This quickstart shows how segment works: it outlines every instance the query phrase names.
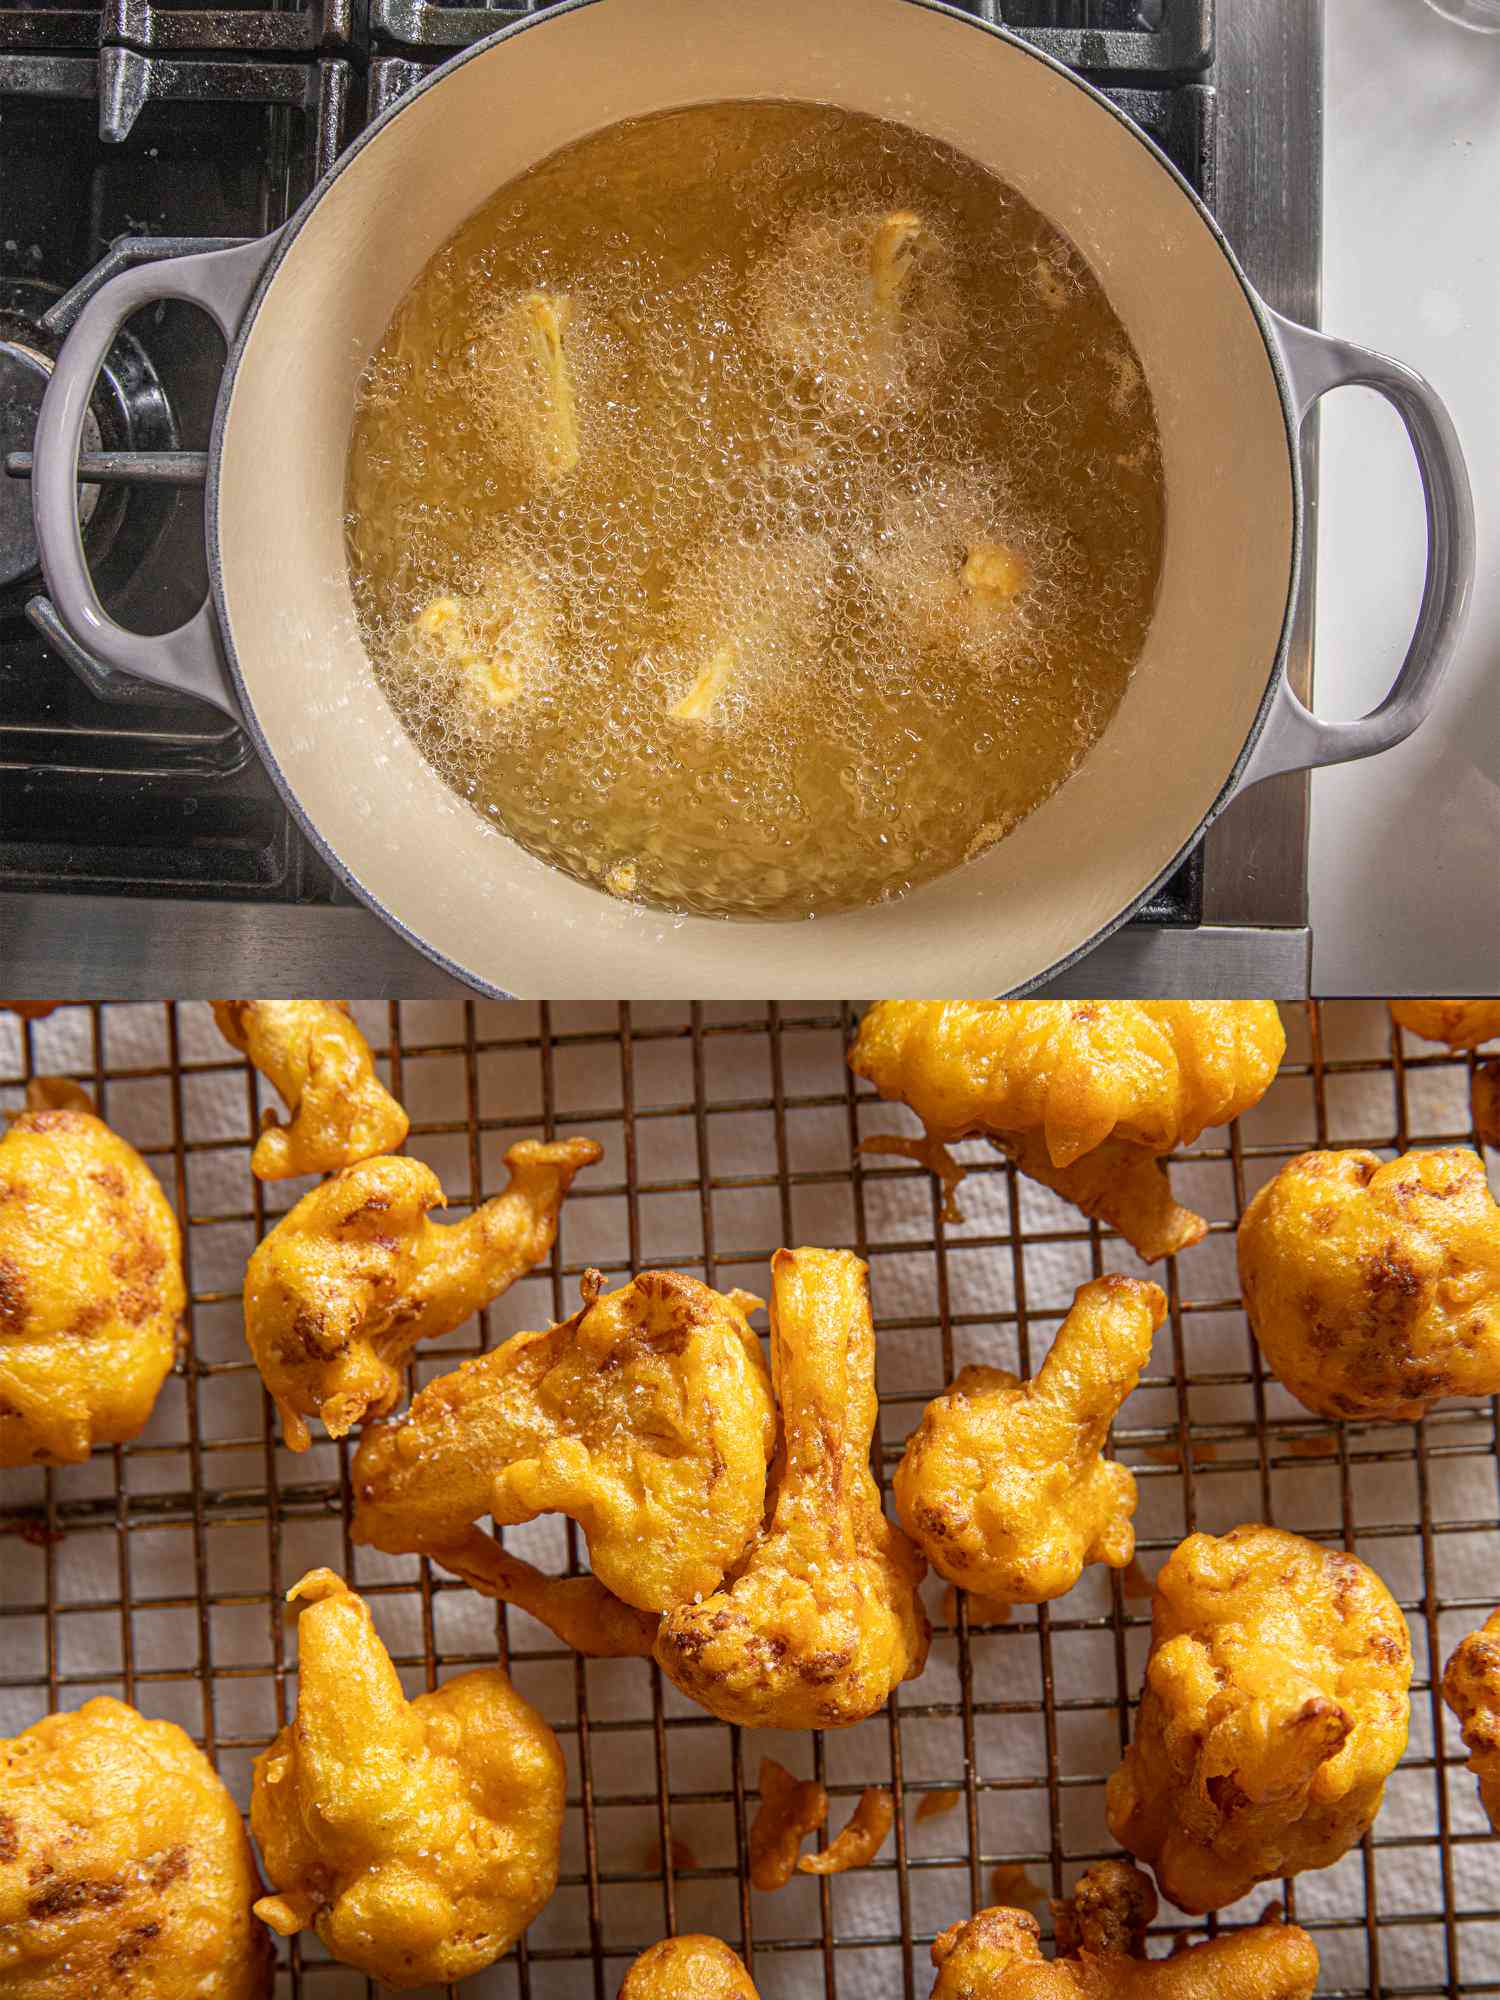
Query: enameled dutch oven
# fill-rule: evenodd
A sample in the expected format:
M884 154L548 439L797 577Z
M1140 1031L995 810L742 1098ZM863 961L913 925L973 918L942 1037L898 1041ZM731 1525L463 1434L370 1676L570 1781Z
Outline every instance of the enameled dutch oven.
M1126 919L1239 789L1277 772L1367 756L1401 740L1422 720L1461 632L1473 566L1472 504L1457 438L1432 389L1402 364L1286 322L1257 299L1209 214L1159 151L1102 96L1010 35L925 0L572 0L456 56L370 127L281 230L260 242L128 267L104 282L76 319L47 392L36 439L34 502L47 585L67 632L108 668L191 691L242 718L283 794L320 850L359 895L422 950L476 987L514 995L809 996L826 993L990 994L1020 990L1054 972ZM437 247L506 180L584 133L672 105L730 98L813 99L900 121L957 147L1015 186L1080 248L1097 273L1140 355L1156 406L1166 478L1167 530L1159 597L1142 656L1113 723L1069 782L992 851L906 898L829 919L737 929L624 904L548 868L491 828L435 776L377 689L354 619L344 551L344 472L357 382L398 301ZM205 515L212 598L178 631L148 639L115 626L90 587L78 525L75 474L83 420L99 362L126 316L162 296L194 300L215 318L230 345L212 438ZM1289 690L1284 673L1303 540L1296 436L1309 407L1331 386L1371 386L1393 402L1408 429L1425 490L1429 541L1425 590L1410 650L1386 701L1357 722L1319 722Z

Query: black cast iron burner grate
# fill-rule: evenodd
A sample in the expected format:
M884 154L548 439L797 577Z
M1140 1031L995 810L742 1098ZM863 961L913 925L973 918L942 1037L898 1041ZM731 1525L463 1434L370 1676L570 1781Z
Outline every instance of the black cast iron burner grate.
M43 315L124 236L253 237L278 226L362 127L455 50L543 7L475 7L436 0L304 0L286 7L178 7L159 0L104 0L96 7L0 3L0 450L22 468L36 402L56 341ZM302 836L236 726L190 697L104 684L40 606L34 550L24 483L0 479L0 695L0 888L318 904L345 896ZM133 322L111 358L112 370L152 384L151 423L106 372L94 404L95 481L89 543L101 598L120 621L146 631L167 630L189 615L206 590L200 506L201 461L161 460L154 480L124 481L120 453L201 453L207 448L221 347L215 329L191 308L171 303ZM1213 55L1214 0L971 0L976 17L1015 27L1048 53L1085 71L1152 135L1211 205L1216 187L1215 91L1200 79ZM1202 910L1202 854L1195 854L1142 911L1141 923L1192 925ZM174 461L190 481L171 483Z

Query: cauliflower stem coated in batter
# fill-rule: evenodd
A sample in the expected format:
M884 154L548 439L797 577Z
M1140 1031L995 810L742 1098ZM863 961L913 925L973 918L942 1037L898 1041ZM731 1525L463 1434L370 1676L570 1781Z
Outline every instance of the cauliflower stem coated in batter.
M651 1657L659 1622L657 1614L644 1612L616 1597L592 1574L552 1577L504 1549L495 1537L476 1526L470 1526L457 1541L430 1556L481 1594L515 1606L542 1624L576 1652L597 1657ZM357 1502L354 1539L360 1540Z
M656 1660L678 1687L722 1719L749 1726L827 1728L851 1725L878 1711L896 1685L922 1671L931 1632L917 1593L926 1565L909 1540L886 1520L870 1466L870 1448L878 1417L874 1375L875 1346L865 1265L848 1251L782 1249L773 1258L772 1365L783 1425L783 1460L769 1523L720 1588L696 1603L679 1605L662 1618Z
M117 1994L136 2000L270 2000L273 1973L270 1941L251 1913L260 1885L241 1815L207 1758L177 1725L144 1717L117 1699L97 1697L73 1712L53 1714L0 1745L0 1990L11 2000L69 2000Z
M1478 1779L1481 1801L1495 1830L1500 1833L1500 1609L1495 1610L1481 1629L1465 1638L1448 1661L1443 1680L1443 1695L1448 1707L1460 1721L1464 1744L1470 1752L1468 1767Z
M1268 1526L1245 1525L1220 1538L1196 1533L1178 1547L1158 1576L1153 1601L1152 1642L1133 1742L1107 1790L1108 1826L1123 1847L1153 1868L1164 1895L1187 1912L1200 1914L1234 1903L1261 1881L1329 1866L1361 1838L1378 1813L1386 1779L1406 1747L1412 1657L1406 1624L1382 1581L1357 1558Z
M185 1300L178 1225L166 1197L144 1160L100 1119L79 1108L34 1108L17 1115L0 1142L0 1467L67 1464L85 1461L94 1445L127 1442L142 1431L176 1355Z
M561 1204L576 1173L602 1156L595 1141L577 1138L555 1142L519 1141L505 1153L509 1185L460 1223L445 1227L427 1221L427 1211L445 1202L441 1187L430 1167L402 1156L378 1157L348 1168L306 1194L257 1247L247 1269L244 1298L247 1341L280 1414L286 1444L296 1452L309 1447L308 1416L320 1416L330 1436L341 1437L366 1417L388 1413L400 1396L402 1363L418 1341L447 1334L550 1254Z
M1306 1153L1292 1160L1254 1197L1240 1224L1237 1255L1247 1316L1268 1364L1285 1387L1309 1409L1325 1417L1416 1421L1445 1396L1490 1396L1500 1391L1500 1209L1491 1197L1480 1158L1463 1148L1407 1154L1390 1164L1365 1151Z
M987 1134L1009 1151L1020 1169L1119 1231L1149 1261L1200 1240L1207 1223L1173 1202L1158 1156L1195 1141L1206 1127L1230 1121L1259 1100L1276 1074L1286 1043L1275 1003L1266 1001L932 1002L881 1001L866 1012L851 1052L850 1065L885 1097L907 1103L938 1143Z
M1319 1955L1309 1934L1268 1915L1255 1926L1151 1960L1146 1954L1146 1933L1157 1912L1157 1898L1148 1879L1126 1863L1108 1860L1089 1869L1080 1879L1072 1899L1053 1905L1058 1953L1051 1963L1043 1959L1038 1921L1027 1912L1002 1906L988 1909L940 1934L931 1948L938 1973L931 2000L1311 2000L1319 1975Z
M577 1520L587 1538L592 1570L608 1591L645 1612L658 1612L713 1591L762 1523L767 1468L775 1442L775 1409L760 1345L745 1319L743 1295L725 1297L694 1278L652 1271L603 1296L598 1272L589 1272L579 1312L545 1332L524 1332L423 1388L403 1421L367 1434L354 1461L355 1537L391 1553L420 1552L446 1562L446 1550L472 1551L471 1525L488 1513L500 1525L517 1525L554 1510Z
M408 1116L376 1076L370 1048L344 1002L332 1000L231 1000L213 1002L214 1019L223 1035L275 1088L292 1116L285 1126L268 1110L250 1162L252 1171L262 1182L330 1172L401 1146L408 1132Z
M497 1667L472 1670L409 1702L362 1599L325 1568L306 1575L288 1594L304 1607L298 1625L298 1705L295 1718L255 1762L250 1820L274 1892L256 1903L257 1915L284 1937L310 1925L334 1957L398 1988L457 1981L481 1970L506 1952L549 1899L557 1879L565 1792L564 1760L553 1733Z
M1155 1284L1108 1275L1081 1287L1047 1357L1031 1382L992 1367L966 1367L945 1394L929 1405L908 1443L893 1483L901 1523L940 1574L972 1592L1008 1603L1049 1601L1072 1589L1086 1563L1098 1561L1123 1569L1134 1553L1135 1480L1126 1468L1101 1456L1109 1425L1138 1381L1167 1308L1165 1295Z
M758 2000L757 1992L741 1959L725 1942L705 1934L682 1934L663 1940L645 1950L631 1965L620 1990L619 2000Z

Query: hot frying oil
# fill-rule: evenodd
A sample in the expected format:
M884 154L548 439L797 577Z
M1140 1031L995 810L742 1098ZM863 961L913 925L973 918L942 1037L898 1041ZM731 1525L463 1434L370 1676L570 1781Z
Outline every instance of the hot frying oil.
M347 538L355 602L375 671L401 720L449 785L529 850L605 890L680 910L784 919L885 899L948 870L1002 837L1069 775L1111 719L1143 642L1160 562L1164 501L1153 409L1138 360L1099 285L1075 249L1016 193L960 154L894 125L812 104L715 103L619 125L577 143L504 188L437 253L402 302L361 386L349 468Z

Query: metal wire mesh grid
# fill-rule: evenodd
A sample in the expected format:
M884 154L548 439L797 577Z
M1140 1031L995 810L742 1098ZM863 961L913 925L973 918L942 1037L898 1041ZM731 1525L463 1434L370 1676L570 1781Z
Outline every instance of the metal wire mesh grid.
M1500 1994L1500 1894L1494 1845L1430 1670L1500 1597L1499 1406L1449 1408L1418 1426L1332 1426L1304 1414L1262 1370L1234 1296L1232 1230L1248 1196L1286 1157L1310 1145L1469 1143L1466 1060L1399 1037L1378 1006L1338 1003L1288 1012L1289 1058L1264 1105L1175 1164L1174 1188L1213 1220L1209 1238L1166 1270L1170 1318L1114 1442L1140 1479L1139 1572L1090 1572L1068 1599L988 1625L961 1594L928 1589L937 1632L928 1672L860 1728L814 1739L731 1730L694 1708L642 1661L580 1661L522 1615L490 1605L428 1566L351 1546L346 1446L286 1454L239 1331L238 1287L249 1248L304 1184L262 1189L247 1172L260 1089L199 1006L96 1006L0 1027L0 1097L13 1105L30 1073L80 1073L113 1123L153 1161L184 1222L192 1343L141 1439L60 1472L1 1475L0 1722L5 1732L105 1691L180 1723L203 1744L243 1805L252 1760L295 1706L295 1636L281 1610L283 1590L311 1565L329 1561L365 1592L411 1692L496 1655L559 1732L570 1767L560 1890L512 1958L463 1989L467 1995L612 1996L629 1957L669 1929L710 1929L743 1948L763 1995L926 1995L926 1946L937 1930L986 1902L1062 1892L1108 1845L1101 1790L1127 1736L1147 1641L1144 1581L1184 1533L1260 1517L1354 1550L1381 1570L1409 1617L1417 1656L1411 1745L1372 1837L1335 1868L1285 1886L1289 1908L1318 1937L1328 1995ZM589 1264L613 1278L661 1265L763 1290L769 1253L784 1241L849 1243L870 1261L879 1342L885 1471L924 1403L970 1358L1032 1371L1078 1282L1101 1269L1139 1269L1127 1249L978 1145L959 1224L946 1222L929 1176L858 1152L861 1135L911 1124L852 1081L843 1062L852 1009L404 1003L357 1009L414 1121L410 1147L436 1167L457 1210L497 1188L504 1145L526 1133L590 1132L607 1152L569 1197L553 1263L419 1361L423 1381L520 1327L563 1316ZM890 1784L899 1805L894 1836L872 1869L752 1894L743 1863L762 1753L826 1781L837 1826L864 1783ZM285 1951L279 1991L324 1997L369 1990L307 1938ZM582 1553L554 1521L505 1534L508 1544L556 1569Z

